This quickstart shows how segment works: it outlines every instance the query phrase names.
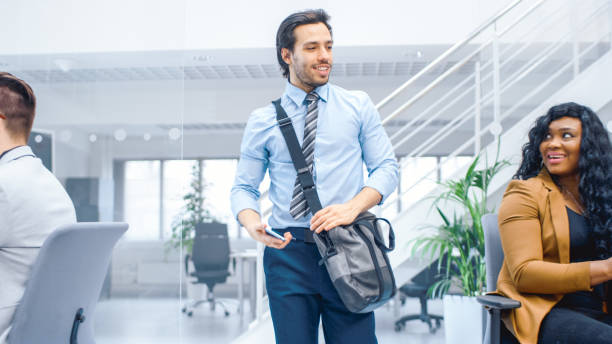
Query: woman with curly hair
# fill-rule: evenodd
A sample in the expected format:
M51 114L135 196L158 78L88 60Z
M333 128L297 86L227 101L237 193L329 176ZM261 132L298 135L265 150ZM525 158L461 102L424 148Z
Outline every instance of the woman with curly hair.
M612 343L612 316L608 312L608 282L612 277L612 261L611 257L612 236L612 146L608 134L597 115L590 108L574 103L567 103L551 107L547 114L538 118L529 133L529 142L523 146L521 164L505 192L499 211L499 228L505 259L497 282L497 292L521 302L521 307L504 314L505 332L501 341L510 343L516 338L522 343Z

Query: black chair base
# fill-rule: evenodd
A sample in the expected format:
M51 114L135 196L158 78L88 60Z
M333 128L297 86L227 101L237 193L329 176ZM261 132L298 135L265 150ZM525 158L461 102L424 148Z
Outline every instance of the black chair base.
M206 299L195 299L191 302L186 305L182 308L182 312L186 314L188 317L192 317L195 309L199 306L203 304L210 304L210 310L214 312L217 305L223 309L224 315L227 318L230 314L225 303L221 300L215 298L211 287L208 287L206 293L207 294Z
M405 327L406 322L413 320L420 320L428 324L430 333L433 334L440 328L441 324L441 320L443 320L442 316L435 315L431 315L423 316L414 314L416 315L408 315L401 318L395 322L394 328L396 332L402 331ZM435 321L435 326L431 323Z
M402 317L395 322L394 330L398 332L404 329L406 325L406 322L413 320L420 320L425 323L427 323L429 328L429 332L433 334L440 328L440 324L443 319L443 316L437 315L429 314L427 310L427 296L422 294L419 298L421 309L421 313L419 314L407 315Z
M223 302L219 300L214 299L212 300L198 300L194 301L187 305L182 308L182 312L186 314L189 318L193 316L194 309L201 305L206 303L210 304L210 309L211 311L215 311L217 305L221 306L223 310L225 318L226 316L227 318L230 314L226 306Z

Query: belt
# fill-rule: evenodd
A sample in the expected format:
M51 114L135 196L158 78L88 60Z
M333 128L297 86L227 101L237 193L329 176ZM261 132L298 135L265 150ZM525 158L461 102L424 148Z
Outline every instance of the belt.
M294 239L303 241L306 243L315 243L314 240L313 235L313 231L310 230L310 228L298 227L288 227L288 228L276 230L276 231L282 235L282 233L286 232L290 232L292 235Z

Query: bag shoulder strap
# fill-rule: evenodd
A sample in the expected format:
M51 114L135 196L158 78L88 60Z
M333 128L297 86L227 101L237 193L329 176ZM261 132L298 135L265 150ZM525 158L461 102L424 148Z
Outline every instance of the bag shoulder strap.
M276 109L276 118L280 129L288 147L290 155L304 194L305 199L313 214L322 209L319 197L315 186L313 177L306 163L302 150L300 146L291 120L287 115L280 103L281 99L280 98L272 102Z
M304 197L313 215L322 208L322 206L315 186L313 177L306 163L302 150L300 146L291 120L287 115L280 103L280 98L272 102L275 106L277 115L276 118L288 148L290 155L304 194ZM319 265L323 264L325 260L337 254L337 251L333 242L326 231L313 235L321 237L326 248L326 252L323 257L319 262Z

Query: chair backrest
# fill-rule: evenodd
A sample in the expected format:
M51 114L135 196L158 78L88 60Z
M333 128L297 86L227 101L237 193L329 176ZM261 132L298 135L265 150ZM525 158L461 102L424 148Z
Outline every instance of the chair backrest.
M200 223L196 225L196 231L193 244L192 255L192 260L196 271L226 270L229 268L230 252L227 224L215 222L209 223Z
M442 278L446 273L446 256L444 256L440 264L440 258L436 259L427 266L411 279L411 282L417 285L431 287L435 283L442 279Z
M498 214L487 214L482 217L482 224L484 232L485 246L485 258L487 281L487 291L490 292L496 290L497 279L503 263L504 255L499 234L498 221Z
M12 327L8 337L8 344L47 343L69 343L76 313L82 307L85 320L80 326L76 338L80 344L94 344L93 329L95 309L111 257L112 250L117 241L127 229L128 225L124 223L79 223L61 227L52 233L45 241L32 268L23 296L13 318Z

